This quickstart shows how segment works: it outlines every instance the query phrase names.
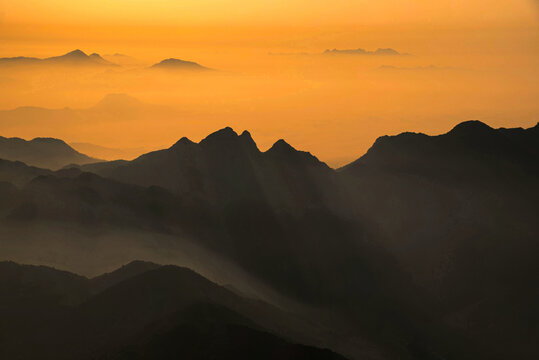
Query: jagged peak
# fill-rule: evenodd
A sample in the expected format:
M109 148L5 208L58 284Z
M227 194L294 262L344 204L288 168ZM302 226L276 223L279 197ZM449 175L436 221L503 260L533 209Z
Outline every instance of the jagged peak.
M185 136L180 139L173 145L172 144L171 149L177 148L181 146L196 144Z
M285 151L288 152L293 152L298 151L294 148L283 139L278 139L280 140L276 141L268 151L269 152L276 152L274 151L281 152Z
M240 137L245 138L252 139L252 137L249 131L245 130L241 133Z
M228 127L228 126L213 133L212 133L205 138L199 143L202 144L208 144L216 142L220 142L220 141L237 139L239 137L237 133L230 127Z

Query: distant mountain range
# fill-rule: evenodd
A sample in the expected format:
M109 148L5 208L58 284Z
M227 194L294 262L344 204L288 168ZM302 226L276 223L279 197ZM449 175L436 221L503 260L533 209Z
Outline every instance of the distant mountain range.
M398 56L407 55L409 54L402 53L390 48L379 48L373 51L369 51L361 48L353 49L339 49L333 48L335 49L327 49L322 53L325 55L370 55L393 56Z
M269 53L269 55L294 56L301 56L324 55L360 55L383 56L406 56L411 54L405 53L401 53L391 48L379 48L373 51L367 50L361 48L353 49L340 49L334 48L332 49L327 49L321 53L296 52L286 53Z
M117 66L117 65L102 58L99 54L95 53L88 55L82 51L77 49L63 55L45 58L25 57L18 57L0 58L0 64L11 65L75 65L98 66Z
M0 58L0 65L26 66L33 65L57 65L80 66L106 66L111 67L128 66L130 67L143 65L138 60L123 54L119 54L105 55L105 58L95 52L89 55L78 49L77 49L63 55L44 58L17 56L19 57L8 57ZM195 62L171 58L167 58L151 66L150 69L175 70L204 71L212 70Z
M116 94L112 93L105 96L94 105L86 108L67 108L51 109L39 107L21 107L9 110L0 110L0 126L5 134L14 134L26 138L31 138L39 136L43 133L50 133L50 129L54 129L55 135L62 138L71 139L78 144L72 145L76 150L95 158L111 160L116 159L132 159L154 148L141 148L125 147L116 145L114 137L109 136L103 144L80 144L87 143L86 139L95 138L101 134L106 125L106 132L119 131L128 123L144 126L149 126L154 118L158 117L164 122L175 120L183 114L180 110L170 107L151 104L143 102L134 97L120 93ZM146 134L146 141L155 141L150 136L158 137L154 134Z
M233 347L249 354L241 344L261 341L260 349L289 347L288 343L316 344L324 339L324 346L351 359L484 359L535 358L539 355L534 341L539 331L528 322L538 316L537 274L539 194L539 125L526 129L494 129L478 121L466 121L439 136L411 133L380 137L363 157L335 171L309 153L296 150L282 139L262 153L247 131L240 134L226 127L195 143L184 137L168 149L151 152L130 161L96 162L52 171L5 160L0 165L0 246L6 259L75 268L80 260L110 272L112 253L139 250L138 233L146 239L145 248L132 254L143 260L188 239L249 275L248 283L274 290L282 299L280 309L315 324L278 322L269 327L267 319L281 319L282 313L261 311L265 316L254 317L241 306L232 307L228 292L185 270L170 267L124 271L94 280L102 292L90 296L84 286L69 296L47 295L38 304L50 304L53 298L67 300L67 318L79 323L50 322L88 343L77 343L73 350L91 348L121 357L162 351L188 356L193 343L227 352ZM193 309L183 306L185 296L211 304ZM12 295L29 294L13 285L18 275L0 276L13 286ZM9 330L11 347L19 343L24 330ZM188 251L192 263L204 268L204 259ZM51 314L36 304L35 313L25 309L16 314ZM245 289L245 281L239 280L227 289ZM44 334L65 334L42 326ZM124 273L132 278L112 286ZM241 328L222 327L231 319ZM3 321L16 327L25 321ZM214 344L216 338L228 339L225 344ZM193 334L193 340L185 344L186 334ZM56 291L58 286L37 287ZM19 298L11 303L28 304ZM70 339L68 333L56 339ZM24 346L29 352L39 348Z
M78 152L61 140L52 138L36 138L28 141L20 138L10 138L0 137L0 158L7 160L20 161L32 166L34 166L51 169L58 169L70 164L85 164L100 161Z

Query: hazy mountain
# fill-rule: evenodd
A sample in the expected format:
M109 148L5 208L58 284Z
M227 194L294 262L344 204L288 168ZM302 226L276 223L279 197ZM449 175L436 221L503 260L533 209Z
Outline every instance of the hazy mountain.
M157 144L161 141L156 134L160 131L154 132L154 120L157 116L166 124L173 121L177 123L177 119L182 116L182 112L174 108L147 103L126 94L114 93L106 95L93 105L85 108L70 108L52 109L37 107L21 107L9 110L0 110L0 125L5 134L14 135L25 138L32 138L46 134L55 138L72 139L78 143L88 143L87 139L101 138L103 142L98 144L112 150L112 151L103 150L114 159L126 158L130 159L143 153L130 147L125 149L118 145L118 140L114 133L124 131L126 126L140 125L148 128L148 133L140 135L140 142L147 144L149 139ZM89 153L90 156L101 158L97 153ZM85 154L84 149L79 150Z
M52 138L36 138L28 141L20 138L10 138L0 137L0 158L15 161L21 161L29 165L52 169L58 169L69 164L84 164L99 161L78 152L61 140Z
M179 70L200 71L206 71L210 69L200 65L196 62L188 61L172 58L169 58L162 61L151 66L152 69L173 70Z
M97 66L118 66L102 58L99 54L95 53L88 55L82 51L77 49L63 55L45 58L25 57L20 57L0 58L0 63L8 65L74 65Z
M333 48L335 49L326 49L322 54L329 55L387 55L394 56L403 55L407 55L390 48L379 48L373 51L369 51L361 48L353 49L339 49Z
M90 143L81 142L69 143L69 145L78 151L79 151L93 157L106 160L123 159L127 159L129 160L139 156L145 152L145 148L112 148L98 145Z
M263 303L245 299L185 268L147 264L136 262L103 277L91 279L41 266L18 265L11 262L0 262L0 289L2 293L0 315L2 321L0 354L4 357L15 356L20 359L117 358L152 358L167 359L182 356L199 359L258 357L272 359L343 359L332 351L296 344L277 335L280 331L290 336L292 329L300 324L275 308ZM104 285L103 278L116 279ZM258 321L269 326L271 330L260 325Z

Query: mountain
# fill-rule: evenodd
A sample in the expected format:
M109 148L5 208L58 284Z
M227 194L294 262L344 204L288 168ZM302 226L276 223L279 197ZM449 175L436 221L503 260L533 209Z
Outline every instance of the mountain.
M53 172L50 170L29 166L19 161L12 161L0 159L0 181L7 182L11 183L18 186L22 186L25 185L33 179L39 176L44 175L48 175Z
M494 129L478 121L468 121L457 125L448 133L436 136L412 133L380 137L364 156L339 170L339 174L349 186L350 196L355 201L357 213L380 229L379 239L408 273L412 275L416 284L440 303L440 316L474 342L488 358L503 358L508 356L533 357L536 352L530 345L538 330L528 327L526 318L536 318L537 312L531 304L539 299L533 279L539 270L533 254L539 253L539 245L536 240L539 229L535 218L539 212L539 192L537 185L539 174L539 125L526 129ZM517 330L511 334L496 332L501 328Z
M21 161L29 165L43 168L47 168L55 170L70 164L84 164L99 161L78 152L61 140L52 138L36 138L28 141L20 138L10 138L0 137L0 158L13 161Z
M116 279L104 286L101 278L89 279L66 272L40 266L19 265L11 262L0 262L0 285L2 306L0 312L2 321L0 354L4 357L16 357L21 359L118 358L158 358L163 359L185 357L200 359L229 358L296 359L345 359L333 352L295 343L275 333L281 331L290 336L289 329L297 326L284 313L266 304L245 299L185 268L152 264L131 263L105 277ZM270 330L259 325L258 321L270 325Z
M278 322L270 326L269 319L281 319L276 315L256 317L218 290L184 270L161 268L141 261L90 282L90 299L74 309L77 321L84 329L72 336L86 342L73 347L84 349L95 340L93 330L111 340L111 352L124 358L162 351L188 357L195 344L207 344L229 355L233 349L210 339L250 338L250 342L279 344L258 332L267 332L310 345L309 339L326 339L327 347L354 359L479 359L536 358L538 353L534 341L539 332L532 324L538 315L535 304L539 299L536 283L539 224L535 221L539 212L538 167L538 126L527 129L494 129L476 120L457 125L446 134L435 136L411 133L380 137L364 156L341 169L333 170L309 153L296 150L282 139L262 153L248 132L238 133L227 127L196 143L184 137L168 149L147 153L131 161L99 162L47 173L20 163L7 163L5 180L1 185L0 220L0 246L13 260L31 252L40 263L73 264L75 258L98 264L120 252L130 258L147 260L158 251L172 261L173 248L186 252L181 260L201 269L220 258L248 279L226 279L227 289L247 290L246 283L272 291L277 297L260 296L292 315L311 319L314 324ZM213 255L210 259L186 246L186 238ZM169 283L195 284L184 292ZM183 306L186 296L197 301L193 308ZM10 181L19 175L23 179L16 188ZM190 314L206 319L193 325ZM180 343L175 337L180 335L192 340ZM218 268L217 274L229 272L231 267ZM202 292L218 302L198 297ZM100 273L111 270L110 261Z
M179 70L200 71L206 71L210 69L200 65L195 62L187 61L173 58L169 58L162 61L151 66L152 69L173 70Z
M68 65L79 66L83 65L88 66L118 66L102 58L99 54L95 53L88 55L82 51L77 49L63 55L45 58L25 57L20 57L0 58L0 63L8 65Z
M265 152L260 152L250 134L246 131L239 135L230 128L225 128L210 135L197 144L186 138L182 138L170 148L149 153L129 162L111 166L107 163L102 163L102 169L98 164L80 168L120 181L144 186L159 185L179 195L194 199L207 201L219 206L225 206L231 201L254 201L269 202L275 207L292 209L306 206L311 207L326 201L322 193L328 182L332 181L333 171L309 153L297 151L281 139ZM310 176L302 177L306 172Z
M491 181L497 182L514 178L520 179L525 175L529 175L532 182L539 174L537 164L539 157L539 124L529 129L494 129L479 121L468 121L459 124L446 134L432 137L422 134L406 133L391 137L386 136L378 139L373 146L364 156L352 163L342 168L341 172L348 174L361 173L363 169L404 173L418 175L439 180L456 181L471 183L478 181L484 185Z
M160 118L165 125L175 121L184 113L175 108L147 103L130 95L119 93L111 93L101 98L93 105L83 108L66 108L51 109L39 107L22 107L6 110L0 110L0 125L5 135L27 138L39 137L43 134L49 134L54 137L64 139L72 139L78 142L88 142L87 139L104 139L98 144L112 150L103 152L111 156L110 160L124 158L131 159L145 152L133 147L125 148L119 144L118 139L115 134L124 131L126 126L144 126L148 131L131 141L142 144L158 144L163 142L162 136L163 130L159 125L155 125L154 118ZM98 152L92 153L88 151L89 156L101 158ZM76 149L86 154L86 149Z
M178 176L172 164L199 166L205 170L211 192L175 193L154 185L147 187L126 183L73 169L35 178L16 194L14 203L2 204L1 213L6 214L2 223L6 232L2 245L6 248L24 248L24 244L9 242L10 233L17 240L22 229L29 245L38 237L37 244L49 243L47 250L55 249L53 253L73 254L73 246L79 247L90 255L98 246L95 238L84 234L96 232L110 232L112 239L119 237L119 232L144 233L156 238L151 247L164 248L169 247L162 234L179 240L185 237L195 239L198 244L241 268L263 286L268 286L284 296L329 313L328 318L341 320L324 320L325 326L335 329L335 336L342 336L352 330L375 353L401 353L409 350L400 348L399 342L410 342L412 333L419 348L433 341L423 330L410 333L412 317L422 311L398 302L415 296L414 286L400 272L385 251L369 240L367 229L330 211L324 201L324 192L317 193L316 182L330 180L334 171L308 153L297 151L283 141L279 141L265 153L258 151L247 132L239 136L229 128L209 136L198 145L183 139L170 149L148 154L143 166L152 166L149 160L157 162L154 168L140 168L152 173L165 166L172 166L169 175ZM257 195L258 179L254 174L254 165L259 167L260 174L268 174L264 188L275 193L267 197ZM339 345L358 358L364 352L353 337ZM43 229L34 234L34 228L42 229L40 224L61 224L60 230L47 230L55 235L52 241L42 238ZM57 238L70 237L73 230L86 239L80 245L55 242ZM403 308L402 313L397 316L390 310L393 306ZM129 248L136 247L136 239L123 242ZM66 236L63 229L72 229ZM428 326L433 334L439 331ZM430 308L425 300L423 309Z
M325 55L377 55L388 56L386 55L392 56L407 55L390 48L379 48L374 51L369 51L361 48L353 49L338 49L334 48L335 49L327 49L322 53Z

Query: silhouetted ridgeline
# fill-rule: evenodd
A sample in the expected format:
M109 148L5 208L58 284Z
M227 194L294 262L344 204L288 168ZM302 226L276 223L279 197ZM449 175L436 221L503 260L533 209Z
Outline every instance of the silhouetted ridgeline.
M9 260L47 264L69 269L72 256L58 257L63 252L88 258L99 254L94 263L106 272L115 264L105 256L112 252L109 242L98 241L105 234L120 234L128 249L136 248L132 233L143 233L154 239L146 254L171 246L162 239L189 239L253 277L257 286L268 286L287 300L284 311L311 319L324 330L311 331L301 321L293 326L286 322L269 326L229 302L215 301L192 308L177 308L183 296L209 292L214 300L229 291L178 270L140 263L90 281L67 299L90 299L82 305L67 301L87 331L73 336L125 358L165 352L186 356L211 348L238 357L236 341L260 344L257 349L271 348L277 354L297 354L312 350L291 345L287 340L312 344L312 339L326 339L324 346L351 358L400 359L483 359L534 358L539 355L533 339L538 336L538 329L529 326L529 319L537 318L537 274L539 194L539 126L528 129L495 129L474 120L458 125L446 134L435 136L409 133L379 138L365 156L335 171L309 153L298 151L281 139L265 152L260 151L247 131L239 135L230 128L221 129L196 144L185 137L169 148L149 153L130 161L98 162L54 171L30 167L20 162L0 161L0 195L7 200L0 203L0 245ZM93 335L106 333L113 341L107 345ZM50 239L44 235L43 229L55 229ZM232 326L222 324L221 319L235 319ZM195 327L191 315L203 318ZM44 245L36 256L32 247ZM73 238L67 243L54 240L58 238ZM130 342L130 335L144 340ZM143 251L136 256L145 259Z
M85 164L99 161L98 159L94 159L78 152L61 140L52 138L37 138L28 141L18 138L6 138L0 136L0 159L25 162L28 165L52 169L58 169L70 164Z

